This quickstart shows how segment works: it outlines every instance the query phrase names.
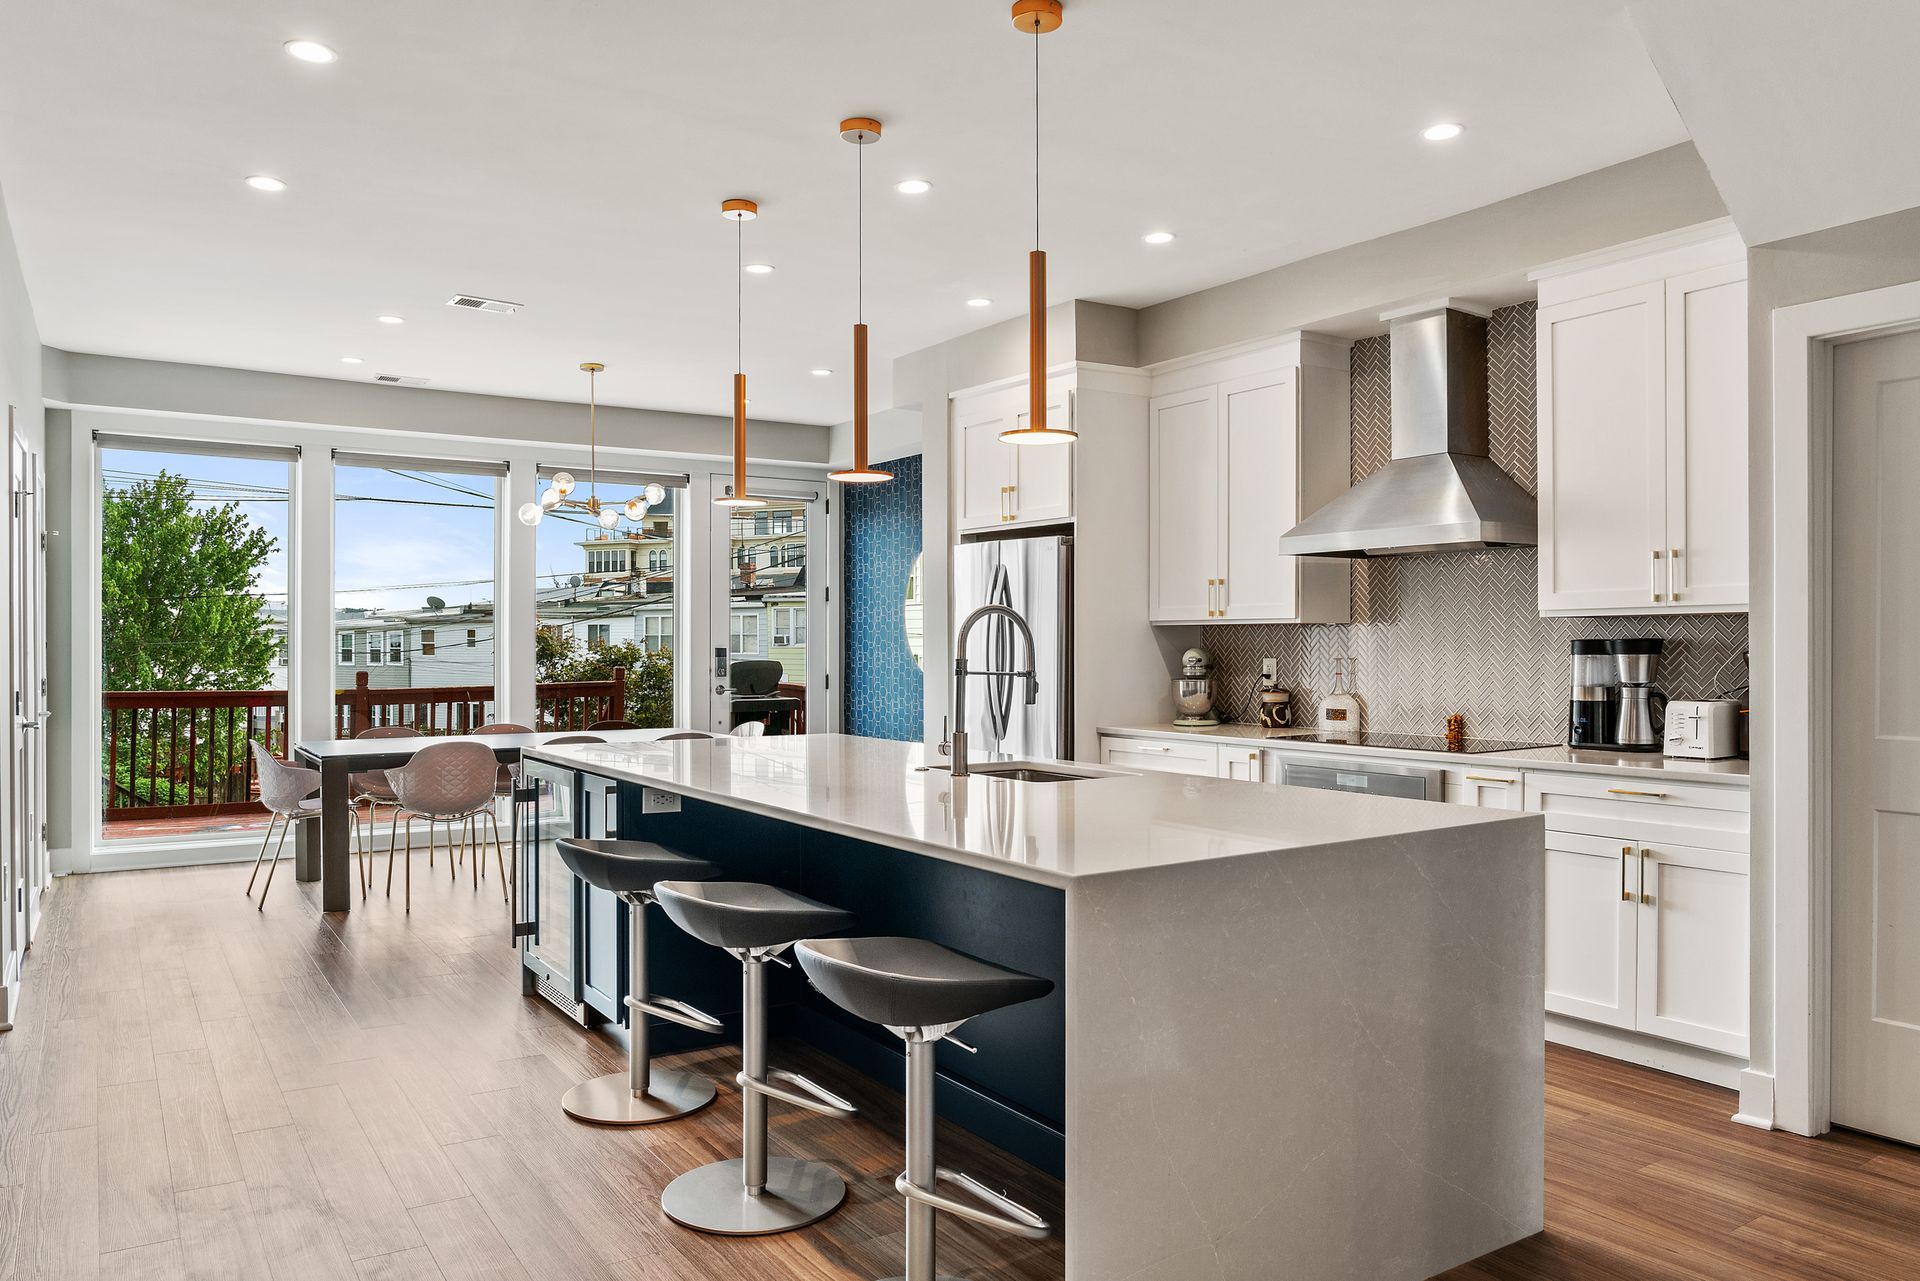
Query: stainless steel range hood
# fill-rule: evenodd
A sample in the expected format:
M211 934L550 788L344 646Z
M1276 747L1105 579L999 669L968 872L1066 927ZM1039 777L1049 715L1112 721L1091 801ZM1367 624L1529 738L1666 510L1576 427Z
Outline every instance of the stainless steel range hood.
M1353 558L1536 544L1537 538L1536 500L1489 458L1487 386L1487 322L1484 317L1438 303L1391 317L1392 461L1307 518L1278 540L1281 554Z

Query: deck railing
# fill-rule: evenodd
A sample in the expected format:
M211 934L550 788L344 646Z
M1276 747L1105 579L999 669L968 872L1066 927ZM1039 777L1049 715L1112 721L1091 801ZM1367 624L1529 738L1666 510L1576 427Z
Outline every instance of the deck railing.
M258 738L284 759L287 754L288 696L285 690L243 691L111 691L103 694L103 818L108 822L259 812L258 779L248 741ZM495 690L491 685L371 689L363 671L352 689L335 691L334 736L346 739L375 726L406 725L428 735L465 734L495 719ZM609 680L536 684L537 729L584 729L599 721L623 719L626 695L626 671L616 668Z

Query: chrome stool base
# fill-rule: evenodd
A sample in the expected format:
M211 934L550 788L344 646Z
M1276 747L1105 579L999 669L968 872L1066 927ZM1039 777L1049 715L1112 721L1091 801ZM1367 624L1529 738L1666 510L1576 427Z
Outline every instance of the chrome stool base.
M740 1158L716 1162L680 1175L662 1192L661 1208L671 1220L687 1228L718 1235L751 1236L786 1232L821 1220L839 1207L846 1196L846 1182L829 1166L820 1162L783 1157L766 1158L767 1183L758 1195L749 1195L744 1185L744 1162Z
M712 1080L689 1072L651 1067L646 1091L638 1096L633 1092L627 1070L602 1076L573 1086L560 1101L564 1112L574 1120L602 1126L640 1126L673 1120L706 1107L717 1095Z

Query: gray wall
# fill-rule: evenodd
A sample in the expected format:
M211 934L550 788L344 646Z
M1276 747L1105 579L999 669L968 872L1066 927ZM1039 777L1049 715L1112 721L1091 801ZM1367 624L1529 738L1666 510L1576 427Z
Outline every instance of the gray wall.
M3 193L0 193L0 404L12 408L14 426L36 452L45 453L45 420L41 386L40 339L17 253ZM0 636L11 637L16 624L10 594L0 590ZM13 820L6 789L0 787L0 833L10 833ZM0 522L0 565L11 564L10 523ZM1 737L0 757L11 777L11 731ZM11 453L11 441L0 441L0 448Z
M1330 328L1352 320L1370 321L1383 308L1440 294L1458 294L1497 304L1534 296L1524 272L1552 261L1724 216L1727 211L1692 145L1683 144L1448 218L1304 260L1143 309L1139 314L1138 349L1141 364L1151 364L1301 328Z
M418 432L430 435L518 441L560 440L584 444L586 426L580 405L227 368L65 352L45 348L47 397L80 405ZM672 454L719 457L731 452L731 419L720 416L602 406L599 412L602 445ZM753 420L749 425L752 457L768 461L822 463L828 459L830 427Z
M1772 821L1774 755L1771 737L1776 722L1784 732L1799 732L1798 708L1780 721L1766 699L1773 672L1772 585L1774 542L1771 498L1773 490L1772 313L1777 308L1920 280L1920 207L1755 247L1749 252L1750 458L1753 689L1753 785L1754 789L1752 889L1754 908L1752 1055L1754 1071L1771 1073L1774 1069L1773 998L1774 835Z

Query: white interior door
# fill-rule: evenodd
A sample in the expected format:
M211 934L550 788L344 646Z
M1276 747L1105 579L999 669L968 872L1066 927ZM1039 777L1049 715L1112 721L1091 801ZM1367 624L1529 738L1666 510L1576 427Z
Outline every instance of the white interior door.
M1920 632L1920 517L1912 498L1920 489L1920 332L1840 345L1834 355L1833 537L1832 902L1832 1117L1835 1123L1920 1144L1920 654L1914 639Z

